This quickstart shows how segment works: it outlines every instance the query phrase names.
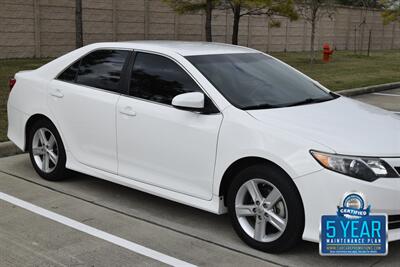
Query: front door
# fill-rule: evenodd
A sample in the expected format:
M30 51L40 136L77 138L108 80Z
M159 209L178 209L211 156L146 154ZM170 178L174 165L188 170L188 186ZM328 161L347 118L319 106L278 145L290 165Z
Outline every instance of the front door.
M202 91L198 84L174 61L163 56L140 52L136 54L130 85L129 95L120 97L117 106L118 171L119 175L178 192L208 200L212 199L212 192L213 176L219 130L222 120L221 113L203 114L174 108L171 104L173 96L187 92Z

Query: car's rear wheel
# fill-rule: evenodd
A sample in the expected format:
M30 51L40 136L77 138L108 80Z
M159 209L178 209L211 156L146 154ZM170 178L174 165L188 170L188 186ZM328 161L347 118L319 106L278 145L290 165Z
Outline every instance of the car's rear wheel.
M227 202L229 212L232 224L239 237L246 243L252 247L266 252L277 253L285 251L291 248L300 240L304 227L304 213L301 199L295 186L288 175L276 167L263 165L256 165L247 168L240 172L234 179L228 191Z
M66 158L65 150L59 134L55 126L50 121L43 119L35 122L32 126L29 132L29 144L28 142L30 158L34 168L41 177L45 179L54 181L64 179L67 173L67 169L65 168Z

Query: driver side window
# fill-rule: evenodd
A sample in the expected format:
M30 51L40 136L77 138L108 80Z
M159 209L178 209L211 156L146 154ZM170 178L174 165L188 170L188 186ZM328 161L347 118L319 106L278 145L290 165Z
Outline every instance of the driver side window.
M158 55L140 52L139 51L136 55L131 77L129 94L132 96L160 103L171 105L172 99L177 95L189 92L202 92L202 91L193 79L178 65L173 61L165 57Z

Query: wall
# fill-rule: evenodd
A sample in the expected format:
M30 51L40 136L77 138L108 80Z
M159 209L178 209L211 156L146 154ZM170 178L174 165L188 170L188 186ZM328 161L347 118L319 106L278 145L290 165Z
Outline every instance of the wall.
M204 40L204 16L200 14L178 15L173 12L160 0L83 0L83 27L85 44L94 42L151 39ZM75 0L0 0L0 58L43 57L54 57L75 49ZM394 23L384 26L379 11L368 11L366 15L362 9L338 7L337 12L332 19L325 18L318 23L316 41L316 46L320 49L323 43L327 42L341 50L351 50L357 48L367 49L369 30L372 34L371 49L400 49L400 25ZM268 18L262 16L243 17L240 24L239 41L241 45L249 46L264 51L305 51L310 49L310 25L303 20L291 22L284 18L276 18L282 22L280 28L268 28ZM215 42L230 42L232 29L232 17L230 11L215 11L213 18L213 36ZM365 14L366 23L359 26Z

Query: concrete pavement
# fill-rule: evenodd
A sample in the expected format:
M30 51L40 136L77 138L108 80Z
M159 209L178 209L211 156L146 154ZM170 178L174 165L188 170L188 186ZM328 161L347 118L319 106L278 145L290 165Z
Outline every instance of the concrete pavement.
M196 265L219 266L245 265L258 266L273 266L273 263L236 252L224 247L194 237L173 229L152 223L149 217L137 217L98 203L82 194L70 194L59 188L53 188L47 183L42 184L40 178L35 176L30 180L25 180L15 175L10 175L0 172L0 187L2 192L24 200L38 206L125 239L139 244L165 254ZM142 256L115 245L42 217L0 200L0 266L70 266L74 265L93 266L163 266L163 264L153 259ZM95 182L93 178L82 176L78 176L66 182L76 189L86 183L85 190L92 191L90 181ZM106 189L114 185L105 183L101 185L101 192L105 194L106 199L117 197L114 190ZM16 163L21 166L23 171L28 171L27 159L26 155L16 156ZM142 195L140 203L144 206L151 201L150 196ZM9 162L15 160L14 156L0 160L4 163ZM82 179L84 184L75 182ZM139 193L132 189L131 194Z
M62 182L49 182L42 179L35 174L31 166L27 154L0 159L0 191L100 229L164 253L200 266L254 266L263 265L302 266L317 265L334 266L351 264L357 266L371 265L378 262L382 264L390 265L400 261L400 242L391 243L389 257L319 257L317 244L304 242L288 253L280 255L273 255L253 250L239 240L231 227L227 216L218 216L156 197L125 187L84 175L78 175ZM106 266L126 266L161 265L161 264L84 234L16 207L13 208L8 204L0 200L0 235L2 240L0 250L5 252L0 254L0 265L18 266L12 264L16 257L28 263L33 260L43 263L52 263L72 265L74 258L85 265ZM14 240L13 246L9 246L10 240ZM19 243L21 248L17 250Z
M369 266L378 264L382 266L396 266L400 261L400 242L390 243L388 257L321 257L318 253L318 244L303 242L292 251L279 255L267 254L250 248L239 239L231 228L228 217L215 215L89 176L78 174L62 182L49 182L42 179L34 172L27 155L23 154L0 159L0 191L124 239L138 244L183 261L200 266L336 266L340 265ZM1 200L0 201L0 266L164 266L162 262L139 254L51 220ZM354 97L356 99L383 107L393 111L400 111L400 88L375 94Z
M389 110L395 112L400 112L400 88L389 90L368 94L353 97L354 99L373 105L380 107L384 109Z

